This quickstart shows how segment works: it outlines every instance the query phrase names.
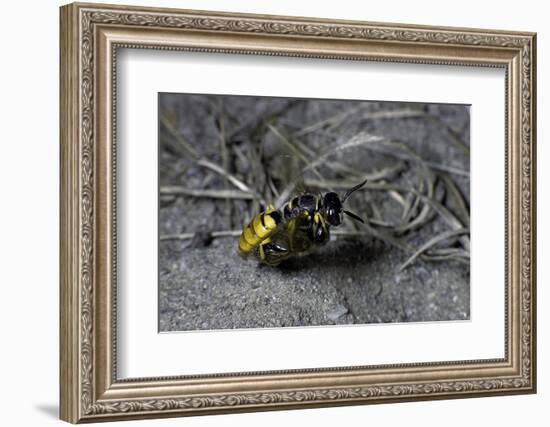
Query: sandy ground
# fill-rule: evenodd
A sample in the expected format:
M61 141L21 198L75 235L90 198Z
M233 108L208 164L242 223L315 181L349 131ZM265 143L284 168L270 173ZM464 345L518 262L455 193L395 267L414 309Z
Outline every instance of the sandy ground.
M194 240L161 240L159 252L159 330L166 331L302 326L314 325L457 320L468 319L470 314L469 266L455 261L428 262L419 260L401 272L398 267L409 257L407 253L370 236L340 237L308 256L291 260L276 268L259 265L253 260L244 260L236 255L238 237L210 239L202 237L206 231L240 229L251 214L249 202L218 200L181 196L161 202L159 230L161 235L201 231ZM469 116L467 106L422 106L435 120L422 117L370 120L351 119L338 130L338 138L348 138L359 130L403 141L425 161L469 171L469 156L450 139L458 137L469 146ZM161 113L171 117L176 129L206 157L221 164L216 127L208 117L209 108L202 98L164 94L160 101ZM183 185L189 188L223 188L224 180L194 166L179 152L169 149L170 136L161 130L161 185ZM335 103L300 110L278 120L283 123L312 123L348 105ZM358 152L349 158L351 163L360 164L370 170L396 163L394 158L372 156L369 152ZM435 219L407 237L409 242L419 245L435 233L446 230L442 221ZM381 206L385 216L395 216L394 207L383 194L366 191L366 200ZM262 117L288 101L279 100L275 103L256 104L246 118L254 123L254 114ZM240 118L246 110L246 100L225 101L224 107ZM469 176L447 174L454 180L468 202L469 196ZM399 103L370 103L366 109L371 112L403 108ZM237 158L232 166L235 175L247 181L247 164ZM313 133L304 143L317 149L318 140ZM233 139L240 140L238 120L234 120ZM357 198L354 208L359 209L362 202ZM325 144L338 143L333 138ZM229 121L225 132L231 132Z

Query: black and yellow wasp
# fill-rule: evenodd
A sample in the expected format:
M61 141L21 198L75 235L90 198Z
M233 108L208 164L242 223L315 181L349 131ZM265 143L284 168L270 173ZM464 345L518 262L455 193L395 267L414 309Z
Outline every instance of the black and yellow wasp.
M343 205L350 195L365 185L366 180L347 191L341 199L335 192L328 192L323 195L319 194L303 193L294 197L279 210L270 204L264 211L258 214L244 227L239 240L239 253L243 256L253 255L262 263L274 266L291 257L306 254L315 248L328 242L330 237L330 227L337 227L343 222L343 213L360 222L364 222L359 216L347 210L343 209Z

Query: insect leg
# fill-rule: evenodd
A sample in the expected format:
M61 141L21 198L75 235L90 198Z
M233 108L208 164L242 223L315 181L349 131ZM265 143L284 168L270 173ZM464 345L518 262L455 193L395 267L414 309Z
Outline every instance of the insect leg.
M259 253L261 260L265 263L269 265L277 265L282 261L290 256L290 251L288 247L282 242L271 242L264 242L260 245L259 249Z
M266 262L266 257L264 247L267 243L263 243L259 245L258 250L258 255L261 262Z

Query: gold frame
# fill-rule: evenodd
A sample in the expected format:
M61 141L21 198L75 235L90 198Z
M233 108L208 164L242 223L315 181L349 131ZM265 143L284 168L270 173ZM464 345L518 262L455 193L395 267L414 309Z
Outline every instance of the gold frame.
M532 33L360 22L89 4L73 4L61 7L60 133L61 137L60 348L61 419L74 423L96 421L359 404L536 392L535 289L536 204L535 167L535 69L536 35ZM115 161L114 152L116 53L118 47L144 48L324 58L503 67L506 72L506 184L505 355L504 359L269 372L166 378L117 380L115 330L116 302Z

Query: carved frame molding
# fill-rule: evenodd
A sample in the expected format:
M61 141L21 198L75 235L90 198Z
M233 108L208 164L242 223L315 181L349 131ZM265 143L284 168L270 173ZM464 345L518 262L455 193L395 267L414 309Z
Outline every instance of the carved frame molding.
M71 4L61 8L61 294L61 419L74 422L321 406L534 392L536 380L535 303L536 192L535 175L535 34L314 19L85 4ZM116 127L116 50L121 47L290 56L339 59L504 67L507 73L506 174L506 338L504 359L373 367L345 367L330 369L232 374L174 378L148 378L120 382L116 377L116 205L114 133Z

